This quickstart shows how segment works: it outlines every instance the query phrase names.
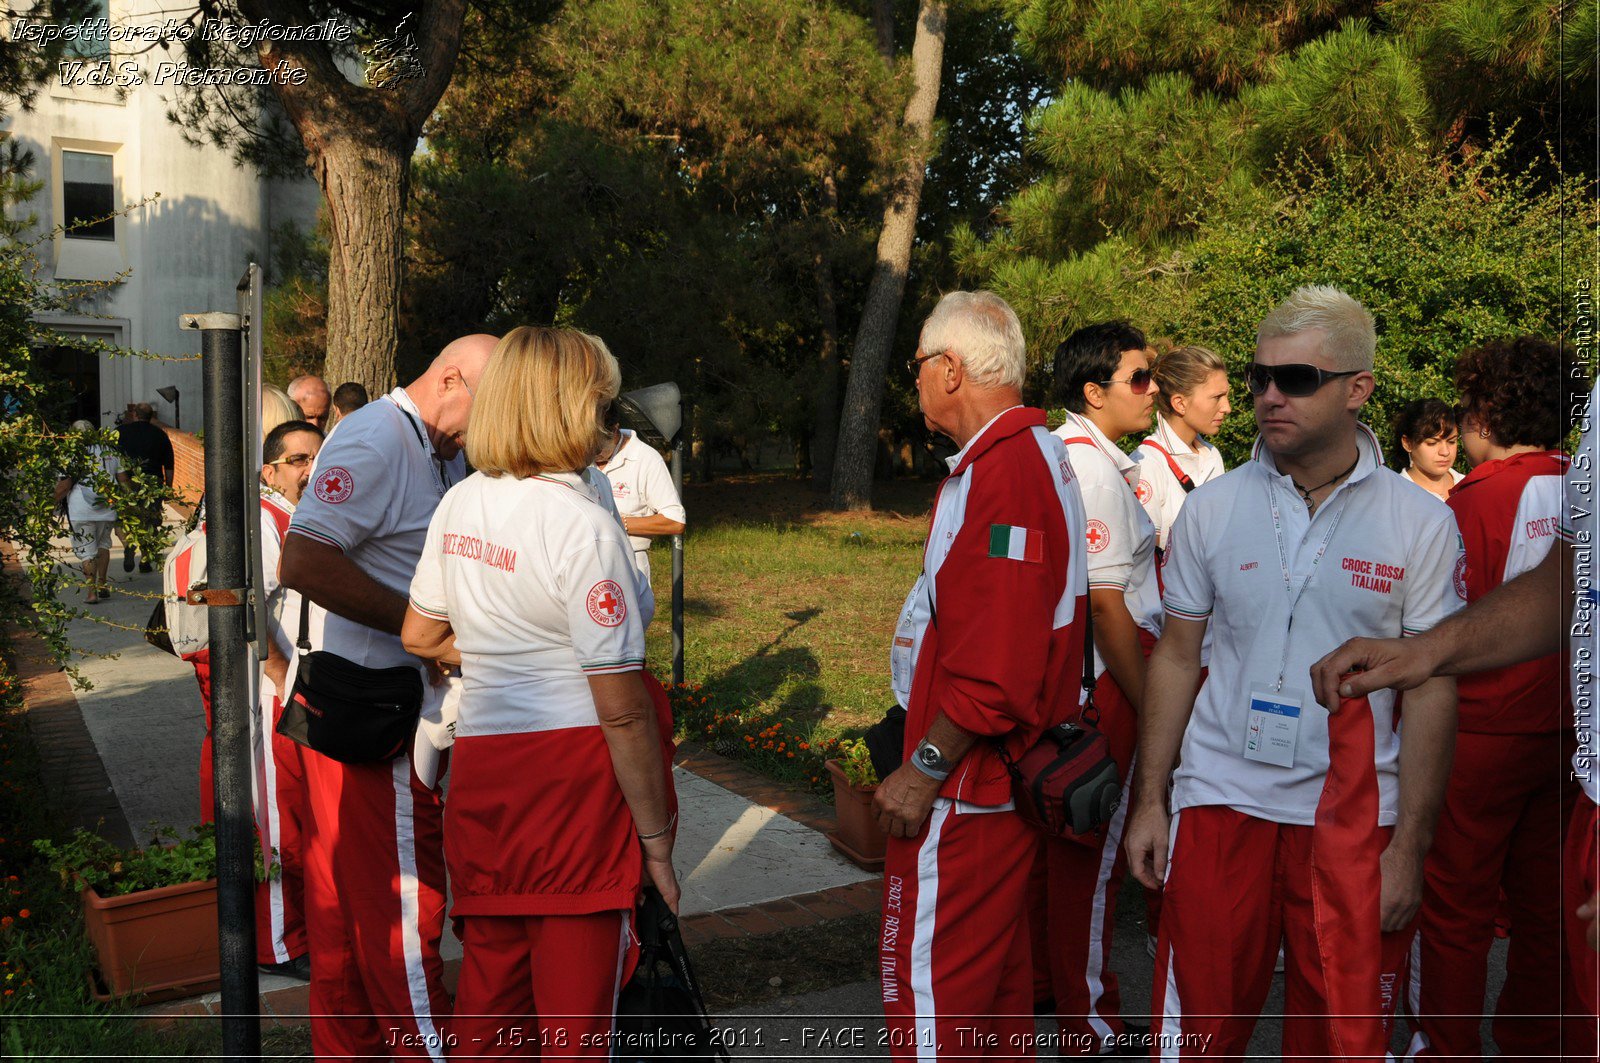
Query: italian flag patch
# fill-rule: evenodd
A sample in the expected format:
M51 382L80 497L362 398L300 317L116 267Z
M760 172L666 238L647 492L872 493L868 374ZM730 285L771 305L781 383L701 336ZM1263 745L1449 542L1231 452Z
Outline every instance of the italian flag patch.
M1043 537L1040 531L1017 526L995 524L991 525L988 556L992 558L1006 558L1028 562L1042 563Z

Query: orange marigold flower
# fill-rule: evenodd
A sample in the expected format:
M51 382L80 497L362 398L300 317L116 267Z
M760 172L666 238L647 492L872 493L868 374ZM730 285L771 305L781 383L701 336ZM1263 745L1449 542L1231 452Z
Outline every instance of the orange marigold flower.
M30 909L24 908L18 912L19 917L25 919L29 918L31 914Z
M804 742L799 742L798 748L802 750L809 750L810 747L808 743Z

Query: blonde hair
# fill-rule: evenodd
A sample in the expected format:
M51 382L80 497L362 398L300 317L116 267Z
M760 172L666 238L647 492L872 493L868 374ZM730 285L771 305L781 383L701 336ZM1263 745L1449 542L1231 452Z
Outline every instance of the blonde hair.
M576 472L591 464L607 435L602 426L602 412L620 390L620 368L602 340L579 331L521 325L498 341L479 382L469 418L466 446L468 461L477 470L495 478L505 473L519 479L550 471Z
M280 424L293 420L305 420L303 410L281 387L268 383L263 383L261 391L261 435L263 440Z
M1163 413L1176 416L1170 399L1175 395L1191 395L1204 384L1211 375L1218 371L1227 372L1224 360L1209 348L1197 345L1185 345L1158 356L1152 364L1152 375L1159 388L1156 401Z
M1325 368L1371 372L1373 368L1376 340L1374 319L1362 304L1341 290L1328 285L1305 285L1296 289L1265 317L1258 328L1257 341L1287 336L1320 329L1325 333L1320 352L1333 364Z

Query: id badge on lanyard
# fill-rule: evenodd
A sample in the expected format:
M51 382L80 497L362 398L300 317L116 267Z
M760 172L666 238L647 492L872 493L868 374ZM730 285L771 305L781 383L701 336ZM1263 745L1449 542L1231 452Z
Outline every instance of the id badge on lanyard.
M1252 687L1241 738L1242 754L1247 760L1284 767L1293 767L1303 708L1309 703L1304 695L1285 686L1295 611L1303 595L1312 582L1348 504L1348 493L1341 499L1339 508L1332 516L1307 573L1298 588L1294 586L1282 533L1282 519L1274 483L1268 482L1268 494L1285 592L1289 601L1289 615L1285 628L1282 656L1275 681Z
M890 654L891 686L898 702L904 708L909 708L911 688L921 641L932 613L926 573L921 573L906 600L897 622Z

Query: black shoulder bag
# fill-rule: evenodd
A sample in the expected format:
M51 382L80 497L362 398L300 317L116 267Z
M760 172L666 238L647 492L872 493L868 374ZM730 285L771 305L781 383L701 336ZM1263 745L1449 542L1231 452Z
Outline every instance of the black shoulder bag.
M277 732L312 750L337 761L354 764L389 761L405 752L414 735L422 706L423 688L419 669L408 665L374 670L327 651L311 651L308 634L311 600L302 598L297 645L300 652L295 682L276 728Z
M717 1060L726 1063L730 1054L716 1037L674 915L654 886L647 885L635 916L641 951L633 977L623 988L618 999L613 1063L645 1063L656 1060Z

